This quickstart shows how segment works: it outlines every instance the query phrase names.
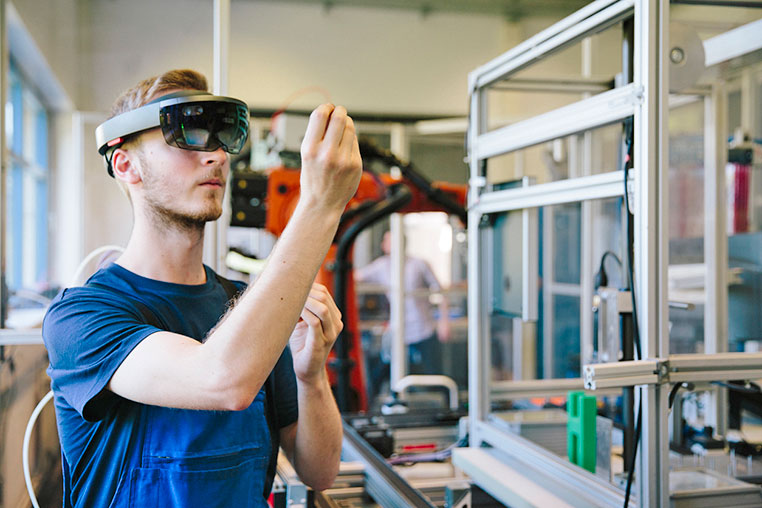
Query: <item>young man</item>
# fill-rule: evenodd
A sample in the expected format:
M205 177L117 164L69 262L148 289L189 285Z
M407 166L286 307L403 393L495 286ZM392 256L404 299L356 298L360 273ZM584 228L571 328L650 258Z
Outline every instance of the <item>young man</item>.
M202 263L204 224L220 217L231 152L238 153L246 139L249 114L241 101L206 94L206 78L192 71L172 71L140 83L117 100L111 119L100 127L97 136L111 173L129 196L134 214L133 230L125 251L114 263L95 274L83 287L67 289L52 304L42 328L48 352L63 459L65 507L263 507L272 481L268 469L271 447L279 441L304 482L318 490L330 487L338 470L342 434L340 417L325 372L326 358L342 326L340 314L326 289L312 282L327 252L345 205L357 189L362 165L353 124L345 109L324 103L311 116L302 147L301 196L289 224L274 249L267 268L229 309L230 285Z

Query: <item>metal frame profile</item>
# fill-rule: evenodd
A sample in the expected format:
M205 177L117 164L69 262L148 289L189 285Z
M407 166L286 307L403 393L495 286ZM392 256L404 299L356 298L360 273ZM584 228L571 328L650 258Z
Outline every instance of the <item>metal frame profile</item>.
M661 212L666 192L665 172L659 171L665 159L665 121L661 106L666 104L666 90L658 69L665 68L662 50L668 24L668 2L654 0L597 0L473 72L469 76L471 111L468 140L470 173L469 225L469 385L471 448L491 445L497 455L503 454L524 464L545 465L545 474L555 476L557 488L578 497L581 483L598 506L623 505L624 493L567 461L553 459L537 447L524 446L519 453L515 444L523 439L508 434L487 420L491 395L488 320L482 287L482 261L486 254L480 244L479 224L485 214L621 196L625 192L622 171L585 176L522 188L494 191L488 187L484 168L487 159L551 140L634 118L634 156L635 262L639 320L645 358L659 357L668 346L666 330L666 230ZM499 81L504 80L526 66L629 17L635 18L634 75L632 83L606 91L544 114L492 131L487 130L487 88ZM653 384L640 387L644 409L642 451L637 468L638 488L636 492L641 506L664 506L668 504L667 472L657 458L659 448L666 454L666 410L666 399L660 386ZM481 470L467 455L455 452L454 461L473 475ZM482 487L498 498L508 495L488 483ZM519 386L514 393L532 391L535 387ZM517 503L515 496L507 496L505 502ZM511 382L504 382L501 391L506 391Z
M485 172L487 159L541 143L633 118L633 171L628 187L633 197L635 290L643 360L584 366L585 388L609 390L637 385L641 398L642 428L636 467L636 496L639 507L669 506L667 402L668 382L726 380L761 376L762 357L727 353L727 316L720 304L727 301L725 274L728 253L724 249L724 187L716 184L724 178L723 105L725 92L719 83L705 99L707 177L705 181L707 214L718 211L718 219L707 218L705 247L708 273L707 284L707 351L714 354L669 356L667 280L668 248L667 214L668 208L667 166L668 54L669 1L665 0L599 0L592 3L469 74L470 110L468 141L470 173L469 184L469 356L470 450L453 453L455 463L496 498L516 506L533 506L530 492L523 497L500 482L500 475L521 474L521 467L555 479L555 491L578 497L581 483L593 497L595 506L622 506L624 493L595 476L496 426L487 418L492 399L520 397L577 387L583 379L520 381L490 383L489 321L482 277L490 259L489 238L480 233L483 215L572 202L587 204L594 200L624 195L622 171L583 176L533 186L496 191L489 187ZM487 89L522 88L500 83L528 65L631 16L634 26L633 82L491 132L487 128ZM758 21L706 41L708 66L762 47L761 37L743 38L762 22ZM489 472L479 465L485 453L503 459L490 462Z

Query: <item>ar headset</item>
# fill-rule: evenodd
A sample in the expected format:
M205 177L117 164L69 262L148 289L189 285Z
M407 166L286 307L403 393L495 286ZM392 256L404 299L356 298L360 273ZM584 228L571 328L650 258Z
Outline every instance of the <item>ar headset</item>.
M248 109L245 103L233 98L213 95L203 91L187 90L164 95L141 107L118 115L96 127L96 140L99 153L106 158L108 174L113 177L112 160L114 151L125 142L127 137L145 130L161 127L164 138L167 144L183 149L198 151L214 151L220 148L231 154L239 154L248 137Z

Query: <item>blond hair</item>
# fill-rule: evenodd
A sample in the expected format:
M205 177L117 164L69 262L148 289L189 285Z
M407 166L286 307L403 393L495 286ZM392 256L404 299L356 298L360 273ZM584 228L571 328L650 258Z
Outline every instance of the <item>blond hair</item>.
M117 98L112 106L109 117L112 118L118 115L138 108L169 91L176 90L191 90L208 91L207 79L204 75L196 71L188 69L182 69L168 71L160 75L145 79L123 93ZM126 184L117 179L120 188L131 202L131 198ZM136 139L131 138L121 145L125 148L134 148Z
M165 92L172 90L190 90L209 91L205 76L193 70L182 69L169 71L157 76L146 79L122 93L113 104L109 118L139 108Z

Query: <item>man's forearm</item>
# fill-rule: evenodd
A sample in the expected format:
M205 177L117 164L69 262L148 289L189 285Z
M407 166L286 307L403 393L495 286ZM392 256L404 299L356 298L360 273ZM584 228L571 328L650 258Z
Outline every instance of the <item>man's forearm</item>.
M309 384L298 381L298 395L299 417L296 434L293 460L295 468L301 479L316 490L323 490L330 487L338 474L343 434L340 414L337 407L326 376L317 382Z
M281 354L297 321L317 272L325 257L338 224L339 213L310 210L308 204L300 202L291 219L272 252L267 266L256 282L244 294L204 344L216 367L223 370L222 377L231 385L239 386L254 396Z

